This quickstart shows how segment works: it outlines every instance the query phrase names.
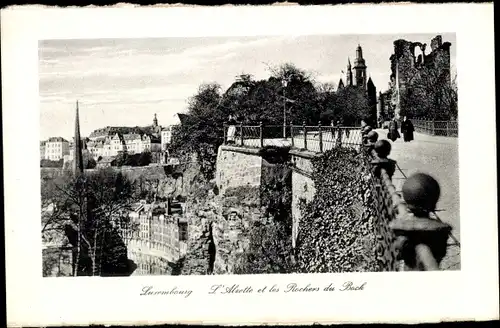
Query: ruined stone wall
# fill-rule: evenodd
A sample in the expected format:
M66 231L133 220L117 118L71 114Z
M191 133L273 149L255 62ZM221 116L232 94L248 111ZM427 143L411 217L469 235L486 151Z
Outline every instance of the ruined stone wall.
M442 37L439 35L431 40L430 52L428 51L427 44L422 44L418 42L413 42L401 39L394 41L394 53L391 57L391 80L392 96L391 103L396 107L395 117L399 118L401 111L407 110L406 105L401 100L409 90L412 90L412 86L418 84L420 78L431 70L438 74L447 73L449 82L450 76L450 49L451 43L447 42L442 43ZM397 81L399 88L399 99L396 90Z

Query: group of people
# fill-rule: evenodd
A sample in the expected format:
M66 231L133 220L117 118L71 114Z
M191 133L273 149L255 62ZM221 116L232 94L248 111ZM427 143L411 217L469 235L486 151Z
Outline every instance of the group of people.
M401 131L403 135L403 138L404 142L409 142L413 140L414 140L414 127L411 121L410 121L405 115L401 124ZM388 127L388 131L387 138L393 141L393 142L400 138L401 136L398 130L398 125L397 121L394 117L389 123Z

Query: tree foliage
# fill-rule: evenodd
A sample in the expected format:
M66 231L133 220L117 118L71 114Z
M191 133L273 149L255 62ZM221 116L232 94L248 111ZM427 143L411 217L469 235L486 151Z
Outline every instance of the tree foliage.
M113 165L118 167L123 166L145 166L149 165L152 161L152 153L149 151L144 151L144 152L133 154L129 154L126 152L120 152L115 158L112 163Z
M427 69L417 71L411 81L405 92L401 94L401 102L402 114L416 118L428 118L438 120L445 120L456 119L457 115L457 107L458 97L456 85L456 76L450 79L448 70Z
M202 169L205 175L209 179L213 178L218 147L223 143L224 132L223 128L230 115L245 125L257 125L261 122L265 125L282 126L285 112L287 123L317 125L321 120L323 124L329 124L331 120L340 120L345 124L354 124L369 113L368 103L365 93L355 88L346 88L337 93L331 84L317 84L311 74L288 63L277 67L271 67L269 79L255 80L250 74L242 74L236 77L234 81L225 92L221 92L221 86L216 83L202 84L195 95L189 100L187 116L179 128L173 132L172 149L175 154L190 152L196 153L202 165Z
M285 232L288 230L284 222L273 221L266 224L255 222L250 229L249 239L250 239L249 247L239 259L235 266L235 274L260 274L283 273L290 273L294 272L294 264L291 249L291 237Z
M62 168L63 166L64 160L61 158L60 160L56 161L45 159L41 159L40 162L40 167L53 168Z
M60 243L67 239L74 250L73 259L73 275L129 275L129 263L124 238L136 228L135 224L130 220L129 215L133 200L133 186L123 174L110 169L102 169L93 173L74 178L68 171L54 180L42 180L41 190L42 204L42 237L45 242L53 242Z

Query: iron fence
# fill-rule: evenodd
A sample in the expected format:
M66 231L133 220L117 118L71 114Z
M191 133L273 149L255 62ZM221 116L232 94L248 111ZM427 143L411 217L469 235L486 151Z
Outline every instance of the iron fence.
M441 121L421 119L419 120L412 120L415 130L418 132L424 133L432 135L439 136L458 137L458 121Z
M362 143L361 131L356 127L326 126L319 124L315 126L299 125L295 125L291 124L284 127L283 125L246 125L238 124L236 125L227 125L224 129L224 144L232 144L236 145L256 148L268 146L291 147L320 153L337 147L354 148L359 150Z
M383 262L385 269L391 271L412 271L417 270L422 271L441 270L440 263L444 256L442 247L448 248L447 235L459 245L459 241L451 233L452 227L442 222L434 211L429 212L427 217L419 212L419 207L409 206L415 200L411 199L406 202L403 195L397 190L392 181L392 176L396 168L400 169L394 160L392 170L386 157L381 157L373 150L366 153L364 157L366 167L370 168L370 184L374 202L375 216L378 239L378 245L376 251L378 260ZM426 198L434 197L427 193L428 189L420 185L412 193L420 193L419 197ZM405 179L408 179L401 170Z

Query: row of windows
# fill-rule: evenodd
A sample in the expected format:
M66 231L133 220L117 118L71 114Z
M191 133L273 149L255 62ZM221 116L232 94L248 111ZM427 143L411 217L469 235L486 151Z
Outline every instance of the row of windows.
M179 233L169 234L153 233L153 234L150 238L150 234L147 232L141 231L139 235L140 240L141 239L145 239L160 240L166 240L170 241L172 239L177 239L177 237L179 241L187 241L188 237L188 235L187 226L186 228L179 226Z
M172 243L168 244L155 242L149 243L141 241L139 241L134 244L136 245L143 248L161 251L165 254L170 256L171 257L175 257L179 255L180 251L179 246L180 248L180 246L179 242Z
M167 270L162 266L161 266L154 264L151 265L147 263L143 263L139 265L140 271L140 273L143 274L162 274L167 273Z
M46 146L50 148L60 148L64 145L60 143L47 143Z

